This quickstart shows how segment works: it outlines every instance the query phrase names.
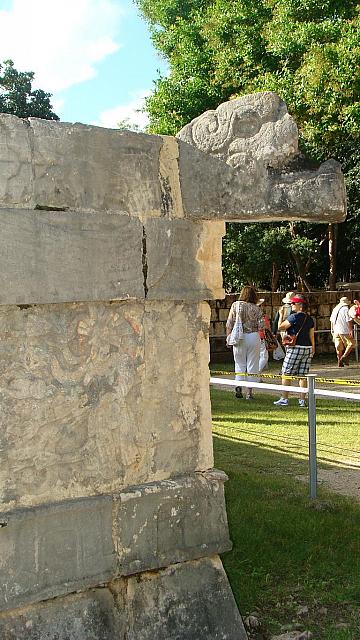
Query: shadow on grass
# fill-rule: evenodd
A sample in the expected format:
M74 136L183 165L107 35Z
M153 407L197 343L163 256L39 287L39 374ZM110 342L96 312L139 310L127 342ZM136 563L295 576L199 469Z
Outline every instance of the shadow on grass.
M292 465L291 456L276 448L276 452L262 448L260 443L247 443L217 434L214 439L215 465L228 474L229 480L226 485L226 496L230 533L234 549L223 556L223 562L240 609L244 616L258 608L272 632L279 632L280 625L293 620L299 605L306 605L309 609L305 628L311 629L319 640L327 640L338 621L340 606L343 616L350 618L349 629L358 629L360 614L358 605L360 600L360 507L351 501L319 490L319 501L309 501L307 486L288 476L271 473L274 468L289 469ZM328 608L327 620L321 620L320 607ZM356 635L334 635L333 638L356 639Z
M257 448L288 455L304 460L308 460L308 418L307 411L298 407L296 399L291 398L289 406L280 408L273 405L272 397L261 395L256 396L256 400L250 403L243 400L237 400L232 393L226 391L212 390L213 428L214 433L235 441L251 444ZM360 467L360 452L357 419L357 412L351 404L341 401L334 406L333 402L319 400L317 404L317 450L319 464L344 466L355 469Z

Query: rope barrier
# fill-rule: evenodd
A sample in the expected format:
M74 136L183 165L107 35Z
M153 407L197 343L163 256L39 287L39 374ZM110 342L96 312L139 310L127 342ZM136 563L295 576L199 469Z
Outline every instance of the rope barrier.
M240 372L217 371L213 371L212 374L213 376L222 375L232 375L251 377L256 377L276 379L276 378L280 379L285 378L291 380L297 380L302 379L306 376L293 376L285 374L267 374L262 372L258 373L249 374ZM325 383L330 384L335 384L349 386L360 386L360 380L354 379L331 378L327 378L319 377L315 376L316 381Z
M242 387L257 389L260 391L264 389L280 392L287 391L293 394L308 394L309 392L308 387L297 387L273 385L265 383L258 383L250 381L241 382ZM356 401L360 401L360 393L348 393L337 391L333 391L321 389L315 389L313 393L317 396L327 397L341 399L349 399ZM220 385L234 387L238 385L240 381L230 380L225 380L220 378L210 376L210 385Z

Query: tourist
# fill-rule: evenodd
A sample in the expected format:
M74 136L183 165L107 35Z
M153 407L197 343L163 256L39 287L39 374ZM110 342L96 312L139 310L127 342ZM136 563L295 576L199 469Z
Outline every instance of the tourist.
M279 339L279 333L282 339L284 332L280 332L279 325L290 315L291 311L291 298L297 293L294 291L288 291L282 301L282 306L278 310L276 314L273 322L272 331L275 336Z
M315 343L314 320L307 312L308 306L307 300L303 296L296 294L291 299L291 314L279 325L279 329L290 336L294 336L296 341L293 346L286 346L286 352L282 368L282 385L286 386L291 385L291 381L286 376L300 376L299 383L300 387L306 388L307 382L304 376L308 374L310 368L311 360L315 352ZM273 403L277 406L288 406L288 400L289 392L283 389L280 399ZM300 407L305 408L305 393L300 396L298 402Z
M330 318L331 328L331 332L337 355L338 367L349 366L349 356L354 347L353 328L353 321L349 313L350 300L345 296L340 299L338 304L333 308Z
M262 311L257 305L258 298L256 290L251 286L243 286L238 302L233 303L230 309L226 325L226 332L228 337L236 321L237 306L239 309L239 317L241 318L243 329L243 336L238 346L233 346L233 354L235 366L235 379L239 381L251 379L256 382L254 375L259 374L260 343L259 328L263 326ZM247 400L253 399L252 388L246 388L245 396ZM243 398L241 386L235 387L235 394L237 398ZM248 374L246 377L238 374Z
M262 311L263 316L264 326L259 329L260 345L259 370L261 373L268 365L269 354L267 349L264 332L264 328L268 328L271 332L270 320L268 316L263 309L263 304L266 300L264 298L260 298L257 304Z
M353 304L350 308L349 310L349 314L352 320L358 325L360 325L360 301L356 299L354 299Z

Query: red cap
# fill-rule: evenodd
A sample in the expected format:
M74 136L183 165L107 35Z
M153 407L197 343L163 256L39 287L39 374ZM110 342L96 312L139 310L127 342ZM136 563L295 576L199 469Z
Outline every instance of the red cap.
M306 299L304 297L298 296L296 295L291 298L291 303L307 303Z

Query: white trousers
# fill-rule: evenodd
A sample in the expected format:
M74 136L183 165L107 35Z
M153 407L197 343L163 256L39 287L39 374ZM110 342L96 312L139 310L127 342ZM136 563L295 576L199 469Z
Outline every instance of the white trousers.
M236 375L235 379L239 381L244 380L249 380L256 381L259 379L250 374L259 374L260 345L261 341L258 332L253 332L251 333L244 333L240 346L233 346L233 354L235 366L235 373L245 373L249 375L245 376L240 376Z
M261 340L260 349L259 370L259 372L263 371L267 366L269 358L269 355L266 346L265 340Z

